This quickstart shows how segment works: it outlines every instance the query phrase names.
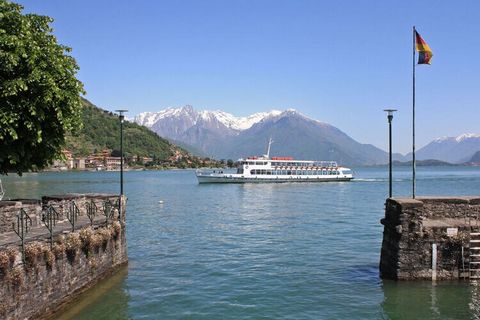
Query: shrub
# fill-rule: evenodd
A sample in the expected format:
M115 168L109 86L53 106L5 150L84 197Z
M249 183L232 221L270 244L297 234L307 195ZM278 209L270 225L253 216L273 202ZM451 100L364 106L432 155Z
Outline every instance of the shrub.
M8 270L13 267L18 251L11 247L10 247L5 250L0 252L0 271L4 274L8 273Z
M94 236L94 232L91 226L89 226L85 228L81 230L80 229L79 236L82 243L82 249L86 252L88 252L91 248L92 239Z
M111 238L112 236L112 231L107 227L103 228L100 228L97 230L98 236L99 234L102 240L102 244L105 246Z
M121 225L119 221L115 221L112 225L113 229L113 235L115 240L117 239L120 234L121 230Z
M46 265L47 269L51 270L55 261L55 256L53 252L49 249L50 248L46 246L44 247L43 248L43 252L44 258Z
M52 248L53 254L54 254L56 259L62 258L65 251L66 250L65 245L66 244L60 243L55 243Z
M9 248L7 248L6 252L8 256L10 261L10 264L12 267L16 259L18 251L11 247Z
M8 281L12 286L17 288L22 286L23 284L24 279L23 272L20 268L14 268L8 275Z
M103 241L102 235L97 233L96 233L91 237L90 247L92 251L94 250L98 250L98 248L102 245Z
M27 267L36 267L37 265L37 259L41 254L43 252L42 245L38 242L31 242L25 245L25 262Z
M79 233L69 233L65 239L65 251L67 255L67 257L72 263L75 258L77 250L81 248L81 244L82 244Z
M0 272L1 270L4 274L7 271L10 265L10 262L9 257L6 251L2 251L1 253L0 251Z

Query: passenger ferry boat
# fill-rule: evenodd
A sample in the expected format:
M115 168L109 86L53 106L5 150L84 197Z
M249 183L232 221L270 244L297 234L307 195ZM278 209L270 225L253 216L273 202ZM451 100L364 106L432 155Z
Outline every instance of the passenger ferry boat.
M245 159L239 159L236 172L230 173L216 170L207 172L200 170L195 171L199 183L230 183L275 182L315 182L338 181L350 181L353 177L352 170L348 168L340 166L334 161L295 160L291 157L269 157L272 140L270 139L268 147L267 154L261 157L249 157Z

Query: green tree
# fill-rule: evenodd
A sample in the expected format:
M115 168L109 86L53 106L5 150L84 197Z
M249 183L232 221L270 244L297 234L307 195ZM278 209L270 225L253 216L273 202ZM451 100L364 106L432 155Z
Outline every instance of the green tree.
M20 174L25 171L44 168L61 155L61 149L65 142L65 134L79 128L81 124L81 102L80 95L84 92L82 83L75 76L78 69L75 59L67 54L72 50L65 46L58 44L50 26L53 20L49 17L32 14L22 14L23 6L0 0L0 174L5 174L12 171Z

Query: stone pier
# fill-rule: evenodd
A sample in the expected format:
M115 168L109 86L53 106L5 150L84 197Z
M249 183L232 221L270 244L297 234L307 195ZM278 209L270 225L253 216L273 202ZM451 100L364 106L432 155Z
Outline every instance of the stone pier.
M392 198L386 200L385 217L381 221L384 227L380 264L380 276L385 279L405 280L426 279L440 280L447 279L472 278L480 275L476 271L477 260L476 243L474 236L480 235L480 197L419 197L415 199L407 198Z
M125 198L121 199L116 195L94 194L69 194L65 195L44 197L40 200L31 200L21 199L9 201L0 201L0 319L47 319L63 306L73 301L77 295L93 286L100 280L115 272L128 262L125 232ZM23 246L21 239L14 229L21 234L18 217L21 211L25 226ZM48 211L54 223L48 229ZM122 200L122 212L117 211Z

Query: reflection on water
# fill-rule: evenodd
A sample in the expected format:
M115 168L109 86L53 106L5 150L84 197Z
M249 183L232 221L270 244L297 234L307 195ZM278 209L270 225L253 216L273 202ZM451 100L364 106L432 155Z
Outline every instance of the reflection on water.
M471 284L461 281L443 281L439 282L423 281L387 281L383 281L384 300L382 304L383 310L387 319L457 319L478 319L480 314L478 307L478 292L480 288L475 284Z
M61 320L73 319L78 320L89 320L93 319L98 320L119 319L128 319L128 304L129 298L124 287L124 282L128 273L128 267L124 266L116 274L101 281L94 287L81 294L73 303L69 304L65 310L61 310L58 314L53 316L52 319Z
M469 303L469 305L472 315L472 319L480 319L480 283L477 281L473 282L472 282L470 287L471 293L471 299Z

